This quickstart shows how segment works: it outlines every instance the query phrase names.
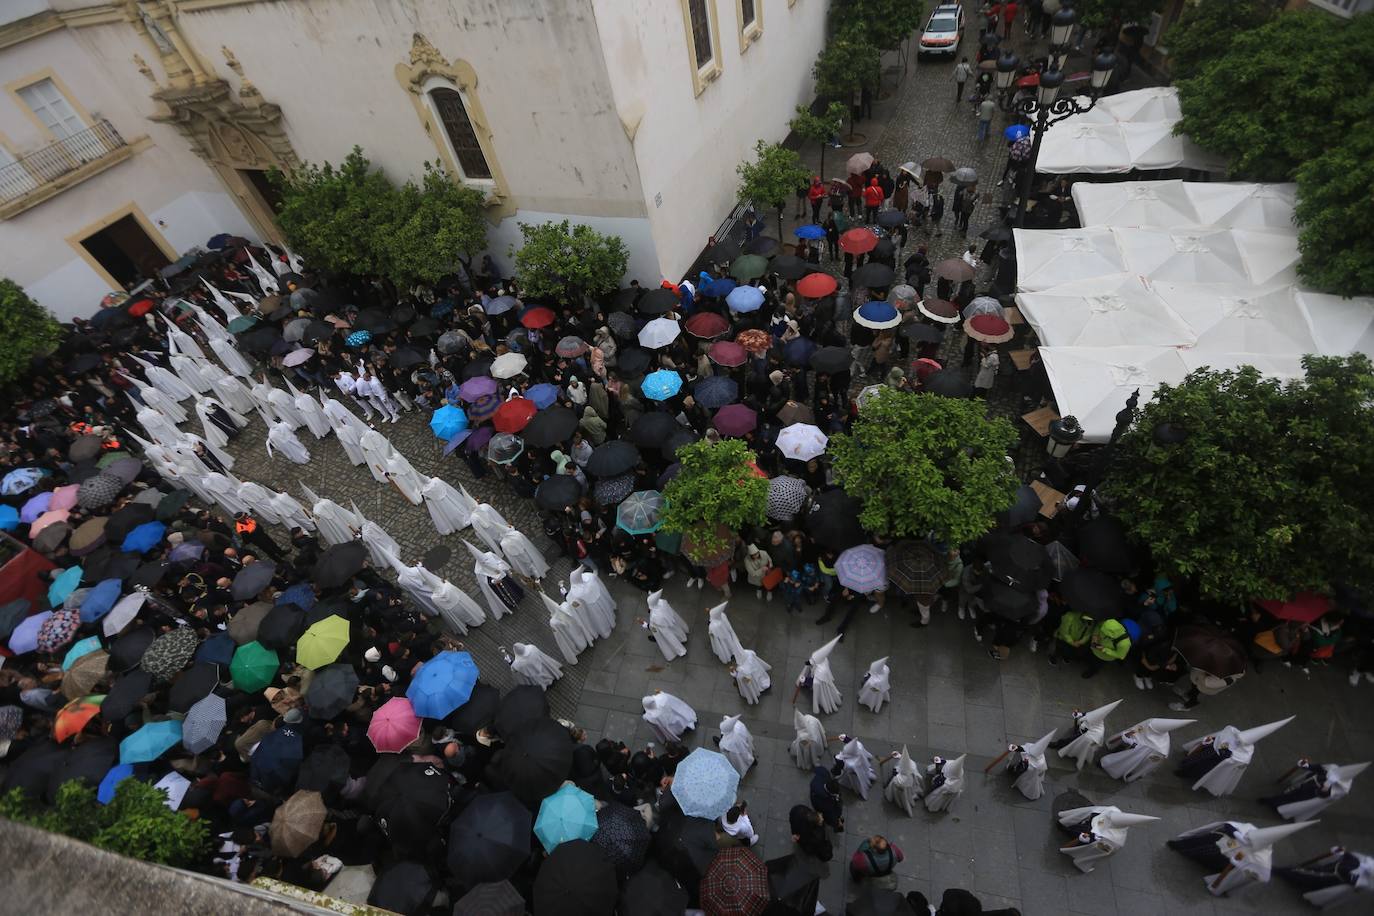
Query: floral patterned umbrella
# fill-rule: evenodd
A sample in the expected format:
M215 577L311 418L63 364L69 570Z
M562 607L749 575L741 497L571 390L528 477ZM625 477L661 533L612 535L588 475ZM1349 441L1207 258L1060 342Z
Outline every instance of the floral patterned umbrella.
M36 639L36 649L41 652L52 653L66 645L73 639L80 622L79 610L64 608L53 613L40 627Z
M139 666L147 673L166 681L171 681L193 658L198 641L194 631L185 627L172 630L156 638L147 648L140 659Z

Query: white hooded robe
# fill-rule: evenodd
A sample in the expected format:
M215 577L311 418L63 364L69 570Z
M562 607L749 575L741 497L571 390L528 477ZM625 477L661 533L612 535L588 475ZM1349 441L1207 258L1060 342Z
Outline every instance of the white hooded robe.
M795 736L789 747L789 752L800 769L810 773L816 766L828 765L827 738L823 725L819 719L794 708L794 722Z
M650 594L647 599L649 611L648 628L666 661L672 661L687 654L686 642L688 638L689 628L685 622L662 596L662 589Z
M741 644L726 613L728 601L717 605L708 611L708 634L713 652L721 663L728 664L738 655L742 648Z
M514 657L511 667L515 680L522 684L538 686L546 690L563 675L562 667L556 660L533 645L517 642L512 647Z
M755 754L753 738L747 727L740 720L740 716L725 716L720 723L721 736L718 746L720 753L726 757L742 778L755 763Z
M857 702L875 713L879 713L884 703L890 701L890 669L887 663L887 656L873 661L868 668L868 674L859 691Z
M468 527L472 509L475 503L465 492L460 492L438 476L427 477L421 489L421 496L428 510L437 533L441 535L449 535Z
M753 705L760 701L761 694L771 686L770 666L759 657L753 650L741 648L735 656L735 667L733 678L742 697L748 704Z
M515 571L526 578L540 581L548 574L549 564L527 536L511 525L501 536L499 545L505 557Z
M673 695L660 691L642 698L643 718L651 727L662 742L679 741L685 733L696 727L697 715L690 705Z

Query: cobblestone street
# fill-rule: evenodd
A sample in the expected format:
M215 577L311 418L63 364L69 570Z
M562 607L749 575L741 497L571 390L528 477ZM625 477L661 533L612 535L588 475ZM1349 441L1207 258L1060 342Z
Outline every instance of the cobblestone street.
M1053 667L1021 646L1001 664L991 660L963 621L937 613L930 628L913 630L904 616L885 610L857 621L830 659L845 703L838 713L822 718L828 735L856 734L876 756L906 747L916 760L968 752L965 791L949 813L908 817L883 800L879 783L865 802L846 794L848 830L839 836L820 898L830 912L841 913L852 890L846 864L861 840L880 832L903 850L899 888L937 896L948 887L968 887L990 908L1014 905L1027 915L1298 913L1312 910L1282 881L1238 899L1213 899L1203 885L1204 869L1165 848L1165 839L1220 818L1275 824L1274 812L1255 801L1303 754L1321 762L1349 763L1374 758L1374 720L1359 709L1373 687L1349 688L1340 669L1317 669L1311 677L1272 666L1195 709L1198 724L1176 733L1174 746L1229 723L1245 728L1296 713L1298 720L1263 742L1236 796L1219 799L1193 791L1166 767L1134 784L1117 783L1092 766L1079 773L1053 754L1044 797L1032 803L1013 790L999 771L985 777L981 770L1012 741L1029 741L1070 722L1070 711L1126 698L1108 722L1109 733L1167 711L1168 691L1137 692L1122 669L1084 681L1077 666ZM787 810L806 801L809 777L790 761L793 682L810 652L835 635L831 628L814 626L818 606L795 620L742 585L735 588L729 614L741 641L772 665L773 687L756 707L746 707L708 645L704 608L720 600L713 591L685 590L681 575L670 580L664 594L692 627L688 656L668 664L632 620L645 611L642 593L603 576L620 604L616 633L587 652L549 692L553 712L586 727L591 743L606 734L639 747L654 739L641 717L640 697L659 688L685 699L700 715L688 744L708 746L722 715L742 713L755 738L759 765L741 783L766 859L791 852ZM890 166L939 154L976 169L992 192L1005 156L1000 115L990 140L977 145L971 108L954 103L953 63L914 62L885 74L889 95L874 104L875 119L857 125L870 139L865 147L827 151L826 176L841 173L845 156L867 148ZM302 496L298 481L346 506L350 500L401 543L407 563L441 541L453 548L452 560L438 571L477 597L467 553L458 536L438 538L425 508L408 505L396 489L376 485L365 467L353 468L332 437L319 442L300 430L313 459L306 467L267 457L257 419L233 445L236 475ZM1055 847L1063 841L1050 816L1055 796L1067 789L1162 821L1132 828L1126 849L1082 875ZM516 499L491 476L476 482L460 459L443 459L423 409L381 429L422 473L436 474L493 503L542 548L548 548L532 502ZM1337 843L1366 851L1374 844L1374 777L1365 776L1348 798L1322 815L1322 824L1280 844L1275 864L1297 863ZM464 638L486 681L505 689L512 681L497 648L519 639L558 656L539 597L530 594L515 615L479 627ZM869 662L888 655L892 669L892 702L877 715L855 705L856 694ZM946 214L944 232L913 231L906 252L925 241L932 261L958 255L967 243ZM990 409L1015 421L1021 410L1004 374L989 401ZM554 568L545 586L554 598L571 565L549 556ZM979 204L970 236L997 217L992 203ZM950 333L944 353L957 361L963 335ZM963 40L971 57L978 30L972 25ZM788 207L785 232L798 224ZM813 168L820 151L806 149Z

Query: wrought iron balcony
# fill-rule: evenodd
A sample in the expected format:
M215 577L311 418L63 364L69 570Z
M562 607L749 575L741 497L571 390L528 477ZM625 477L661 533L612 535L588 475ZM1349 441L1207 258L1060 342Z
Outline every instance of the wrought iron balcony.
M128 157L133 150L108 121L101 119L92 126L39 149L0 168L0 219L14 215L105 169Z

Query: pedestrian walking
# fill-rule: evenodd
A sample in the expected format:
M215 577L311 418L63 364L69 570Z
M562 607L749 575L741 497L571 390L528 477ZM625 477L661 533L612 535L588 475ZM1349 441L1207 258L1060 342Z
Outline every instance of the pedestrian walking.
M970 64L967 56L964 56L954 69L953 74L953 79L956 84L956 106L963 101L965 85L972 72L972 68Z
M849 869L851 877L855 882L867 881L878 887L894 891L898 882L894 871L895 865L904 861L904 855L901 849L881 835L875 835L864 840L851 858Z
M821 210L828 194L826 187L819 175L813 175L807 194L811 209L811 222L818 225L821 221Z
M992 121L996 111L996 103L989 97L983 99L978 108L978 123L976 140L980 143L984 142L989 135Z

